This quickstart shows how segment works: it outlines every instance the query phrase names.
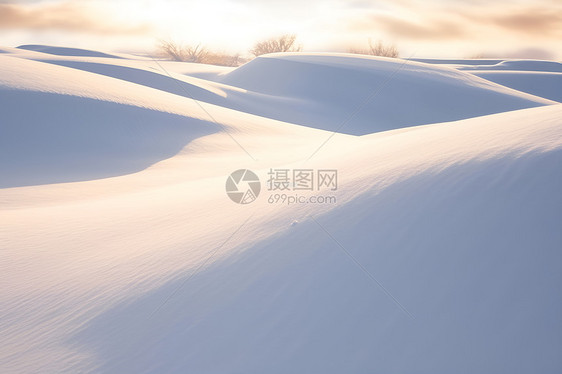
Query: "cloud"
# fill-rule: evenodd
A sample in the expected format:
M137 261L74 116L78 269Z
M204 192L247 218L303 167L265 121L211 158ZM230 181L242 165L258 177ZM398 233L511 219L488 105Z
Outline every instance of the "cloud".
M508 36L515 38L522 36L548 38L562 38L562 6L556 6L548 0L537 1L532 5L524 5L511 2L483 4L478 0L457 0L454 7L450 4L446 5L429 2L422 7L420 4L412 3L407 6L403 4L389 11L373 12L365 17L355 18L350 28L356 31L383 32L389 36L405 39L416 40L477 39L487 32L491 37Z
M522 37L540 37L541 40L547 39L556 39L562 37L562 5L557 3L544 0L535 2L533 5L511 4L499 4L493 3L489 5L483 5L477 8L470 6L462 8L449 9L451 16L457 17L461 19L461 23L477 28L484 29L491 33L499 35L509 35L516 38Z
M96 9L89 8L70 3L41 4L35 5L11 4L4 4L0 3L0 29L39 30L54 30L71 31L96 34L142 34L150 31L150 26L143 24L123 24Z
M464 35L465 31L456 23L443 19L428 19L421 23L410 21L399 17L383 14L372 15L367 22L356 24L353 28L363 31L382 31L393 37L419 40L424 39L436 40L451 39L457 38Z
M529 34L556 36L562 35L562 10L552 9L544 9L531 8L522 10L516 10L499 15L489 17L489 21L503 28L513 31Z

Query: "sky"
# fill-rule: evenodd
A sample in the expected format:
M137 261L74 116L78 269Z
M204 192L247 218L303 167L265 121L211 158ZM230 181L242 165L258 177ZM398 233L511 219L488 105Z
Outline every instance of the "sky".
M28 0L12 1L0 0L0 46L14 47L23 44L45 44L121 52L152 53L161 39L189 45L201 44L217 51L244 54L259 40L284 34L295 34L304 51L325 51L344 52L351 48L366 47L369 40L379 40L396 45L402 57L430 57L449 58L484 57L562 59L562 1L556 0L426 0L422 1L404 0L141 0Z

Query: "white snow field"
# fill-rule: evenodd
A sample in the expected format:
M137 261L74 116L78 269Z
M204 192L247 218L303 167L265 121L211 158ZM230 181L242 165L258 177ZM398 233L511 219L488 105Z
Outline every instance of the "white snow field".
M151 60L147 58L41 46L1 49L0 62L0 373L558 373L562 371L562 106L558 103L560 84L541 89L552 69L530 74L515 70L489 82L483 71L505 74L500 69L466 69L469 63L449 65L338 54L295 54L263 56L237 69ZM269 169L337 169L338 189L327 193L338 198L334 204L269 204L266 183ZM244 167L254 171L263 183L257 200L247 205L234 204L224 192L228 174ZM303 197L319 192L298 191Z

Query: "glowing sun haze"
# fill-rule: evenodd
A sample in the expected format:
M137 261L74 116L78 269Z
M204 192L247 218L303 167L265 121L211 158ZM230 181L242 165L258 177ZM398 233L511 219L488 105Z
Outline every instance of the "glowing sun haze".
M96 49L136 52L152 52L158 39L170 39L189 44L203 44L211 48L231 52L245 52L258 40L271 36L288 33L296 34L305 51L345 51L349 48L365 46L369 38L395 43L403 56L432 57L467 57L476 55L498 57L561 59L560 41L562 37L562 2L555 0L501 0L493 2L480 0L430 0L422 1L400 0L269 0L210 0L206 1L154 0L88 0L76 1L42 0L0 1L0 45L15 46L23 44L47 44Z

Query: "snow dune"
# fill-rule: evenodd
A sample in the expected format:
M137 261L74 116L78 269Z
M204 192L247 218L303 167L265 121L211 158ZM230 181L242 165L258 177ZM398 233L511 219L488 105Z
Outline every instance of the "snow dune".
M0 143L0 157L11 162L0 163L0 188L96 179L131 173L142 170L159 161L173 156L192 140L219 130L207 122L193 119L189 120L182 116L154 111L143 108L78 97L35 92L0 90L0 99L6 107L2 109L3 125ZM28 105L33 105L33 110L24 110ZM63 113L59 108L67 108Z
M103 82L108 83L107 89L136 90L126 84L117 85L109 78L75 74L65 75L76 84L75 90L68 90L63 77L66 69L41 69L45 64L29 61L21 62L11 57L4 59L3 65L6 76L0 78L5 87L0 87L0 99L2 103L2 136L0 140L0 158L10 161L0 163L0 187L9 187L88 180L115 176L140 171L159 161L170 157L177 153L193 139L221 130L215 124L199 119L133 105L134 101L116 102L108 99L102 90L92 88L89 95L86 87L94 87ZM39 75L41 82L35 80L28 69L36 69L32 75ZM148 100L151 92L147 87L145 94ZM57 85L66 87L57 91ZM107 100L99 100L100 96Z
M273 54L258 58L224 75L220 82L276 99L275 105L250 107L242 105L243 110L267 117L321 129L359 135L417 125L463 119L481 115L552 104L549 100L521 93L453 69L407 61L363 56L310 54L278 55ZM350 113L356 113L348 125ZM398 110L399 106L408 110ZM277 106L278 111L271 114Z
M562 298L558 290L561 279L562 104L515 90L450 67L343 55L276 55L260 58L235 70L130 59L114 59L71 51L52 59L30 51L7 49L0 57L0 285L0 372L5 373L338 373L483 372L498 373L559 372L562 367ZM337 204L269 204L265 184L270 168L338 169ZM238 205L229 200L224 189L228 174L240 168L251 168L262 180L262 194L250 205ZM339 134L329 131L359 108ZM376 96L362 104L373 91Z
M551 72L562 73L562 63L554 61L532 60L507 60L488 66L484 66L478 65L468 66L463 70L497 70L520 71L530 71Z
M40 45L24 45L17 47L20 49L34 51L48 54L64 56L78 56L99 57L120 58L118 55L110 54L89 50L75 48L59 47Z
M132 297L99 316L71 340L73 344L84 345L106 360L99 368L102 372L144 371L171 372L186 367L198 372L412 372L490 371L495 372L555 372L560 365L559 314L562 302L555 290L560 281L561 237L559 229L562 180L558 172L562 158L560 135L560 109L529 113L542 123L531 130L527 116L497 116L486 120L426 127L387 137L375 135L358 148L362 156L352 156L347 162L363 167L354 171L332 155L317 161L334 165L347 176L343 194L344 204L325 213L309 207L297 210L278 209L274 226L264 225L263 206L244 212L243 218L252 216L246 227L244 249L220 249L223 257L184 284L194 269L143 296ZM361 262L407 310L407 314L344 254L338 242ZM276 227L278 231L266 240L253 241L255 233L267 227ZM179 288L178 293L153 316L154 308ZM189 262L191 245L179 257ZM336 238L336 243L324 232L324 228Z
M473 72L473 74L488 80L520 91L525 92L555 101L562 102L562 72L524 71L488 71L485 70Z
M413 58L410 60L414 61L431 64L457 65L494 65L502 62L505 60L497 59L446 59L424 58Z
M553 61L531 60L511 60L503 61L472 60L472 62L464 60L430 60L424 60L429 63L446 63L450 66L468 72L485 79L511 88L562 103L562 63Z

